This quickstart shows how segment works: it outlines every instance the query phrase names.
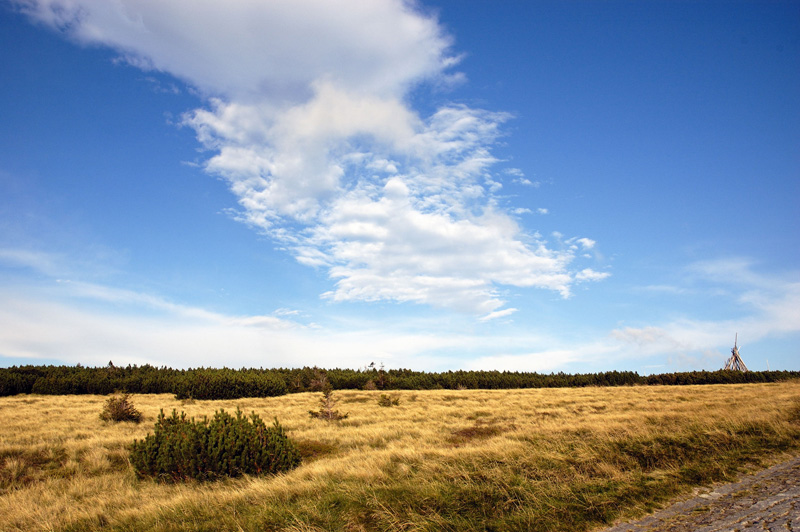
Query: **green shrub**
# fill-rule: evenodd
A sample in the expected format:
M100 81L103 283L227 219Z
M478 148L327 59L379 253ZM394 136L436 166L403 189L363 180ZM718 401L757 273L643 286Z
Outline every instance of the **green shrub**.
M386 394L381 394L378 400L378 405L382 407L390 407L399 405L399 397L392 397Z
M142 416L130 400L130 394L123 393L112 396L107 400L101 413L100 418L105 421L112 421L116 422L129 421L139 423Z
M185 413L179 414L174 410L168 418L161 412L155 425L155 433L147 435L145 439L134 441L130 454L130 460L138 476L155 478L167 481L180 481L190 479L209 480L246 474L255 475L276 473L289 470L299 465L301 460L299 451L276 420L272 427L267 427L257 414L252 413L248 419L238 408L235 417L222 410L218 411L210 421L205 417L200 421L187 418Z

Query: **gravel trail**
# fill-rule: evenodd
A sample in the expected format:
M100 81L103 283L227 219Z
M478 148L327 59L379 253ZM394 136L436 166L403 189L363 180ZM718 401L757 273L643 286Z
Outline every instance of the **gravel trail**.
M697 491L695 496L688 500L680 502L634 522L618 524L602 532L771 532L800 531L800 456L744 478L737 482Z

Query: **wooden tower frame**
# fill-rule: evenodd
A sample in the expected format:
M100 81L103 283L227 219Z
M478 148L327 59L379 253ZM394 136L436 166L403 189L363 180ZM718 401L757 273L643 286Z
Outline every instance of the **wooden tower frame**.
M725 365L724 370L742 371L744 372L749 371L739 354L738 345L738 332L735 338L735 344L731 351L731 357L727 361Z

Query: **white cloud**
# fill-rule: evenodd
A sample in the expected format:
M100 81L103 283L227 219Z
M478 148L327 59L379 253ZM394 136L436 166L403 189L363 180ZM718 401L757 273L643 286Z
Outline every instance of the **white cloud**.
M717 259L699 261L686 268L688 274L704 281L711 281L718 284L732 286L746 286L752 288L760 287L764 289L773 290L778 286L783 286L782 282L773 277L761 275L753 271L756 264L752 259L743 257L728 257Z
M8 267L32 269L38 272L52 275L57 272L61 271L60 259L52 254L18 248L0 248L0 265L4 265Z
M516 312L519 309L513 308L509 308L503 310L492 312L480 318L480 321L484 322L492 320L499 318L508 316Z
M497 371L527 371L544 372L553 371L575 362L584 362L610 352L613 348L592 344L559 349L545 349L533 352L520 354L504 354L481 357L469 362L466 368L472 370Z
M697 262L685 269L697 278L693 281L725 286L742 313L738 318L712 320L690 315L659 323L622 327L598 335L599 339L590 341L572 340L565 336L533 341L541 348L520 353L518 349L505 353L498 347L495 354L478 357L468 363L469 369L537 371L549 371L575 363L586 368L607 369L625 360L628 367L632 361L663 360L667 363L646 367L657 367L664 371L707 369L721 369L738 331L740 348L745 345L744 362L748 363L746 344L753 345L762 340L779 338L800 333L800 283L795 272L785 275L768 275L756 272L753 261L741 258ZM767 353L749 352L758 356L755 361L761 365Z
M350 300L415 302L480 314L491 312L504 304L495 294L494 285L533 286L569 294L569 285L578 280L599 280L602 276L576 278L567 270L574 253L549 251L544 243L526 237L510 216L498 210L491 196L492 185L482 180L494 160L488 149L506 115L459 107L442 108L425 122L396 101L352 100L332 87L320 86L315 100L288 111L273 121L253 122L259 111L238 112L225 105L213 113L198 111L189 120L207 146L221 146L218 155L209 160L208 169L226 176L242 207L241 218L284 242L302 264L328 268L337 288L324 296L336 301ZM304 228L299 231L292 227L299 222ZM246 124L240 124L240 116L246 117Z
M39 359L56 360L62 363L101 366L112 360L116 365L139 364L176 367L295 367L299 365L356 368L378 359L391 368L402 367L431 371L462 368L462 356L495 348L510 340L489 335L465 335L461 329L454 333L426 322L420 327L412 321L393 322L392 326L367 320L346 323L345 327L306 325L287 319L296 312L278 308L272 315L250 316L225 315L200 308L171 303L156 295L85 283L59 283L46 288L20 285L0 288L0 363L5 359L24 359L32 363ZM447 353L457 353L460 357L452 357Z
M261 100L265 95L275 104L307 97L312 83L325 78L348 91L370 94L401 94L412 82L438 74L455 60L447 52L451 41L433 18L422 16L401 0L354 2L347 0L240 0L224 2L184 0L117 0L11 0L34 19L59 30L81 43L105 45L115 49L130 63L141 68L168 72L212 95L239 100Z
M636 289L646 292L650 292L658 294L676 294L674 295L684 294L688 293L688 290L684 288L672 285L647 285Z
M354 96L324 83L316 86L314 99L275 115L267 105L214 102L213 110L199 109L186 116L185 123L198 131L198 138L207 148L219 152L207 161L206 170L226 177L243 210L244 219L254 225L268 231L285 217L293 221L312 222L319 210L320 204L348 186L346 172L364 172L363 178L368 180L398 171L387 159L359 152L352 139L366 136L386 153L391 146L402 146L411 142L418 119L399 100Z
M308 318L296 310L279 308L265 315L227 315L200 307L177 304L157 295L99 284L65 280L29 286L17 276L0 288L0 359L55 359L71 364L105 365L110 359L119 364L148 364L173 366L292 367L298 364L357 368L377 359L392 367L410 367L421 370L472 369L529 371L553 371L575 367L605 370L624 362L668 360L667 371L679 369L719 369L737 331L747 364L752 362L746 347L766 338L778 338L800 332L800 284L795 273L779 276L759 274L750 268L709 267L710 263L699 269L696 264L689 269L727 287L741 309L740 317L717 321L688 316L663 322L621 327L587 340L587 331L550 330L548 337L527 324L509 334L504 318L518 311L512 308L501 309L482 303L495 297L488 285L465 286L463 277L455 277L450 286L439 279L404 279L409 302L428 297L443 298L449 307L470 304L463 293L473 293L475 310L484 304L485 312L471 335L466 323L440 323L399 317L390 323L365 320L331 320L322 325L304 323ZM28 257L24 266L55 280L62 277L57 257L11 250L0 254L4 257ZM363 297L398 299L403 287L388 287L389 295L369 294ZM356 275L351 277L352 289L371 289L384 283L358 283ZM39 267L51 268L55 264L56 271L47 273ZM716 277L725 270L727 277Z
M681 318L662 325L641 327L626 327L612 331L611 336L624 344L634 345L644 354L702 352L713 350L730 343L736 333L751 343L762 339L800 332L800 282L796 281L796 272L787 276L766 275L755 272L753 260L740 258L730 258L695 263L686 269L692 275L696 275L706 287L723 286L741 311L741 317L715 321L692 318Z
M221 366L235 361L252 366L269 365L277 360L257 360L257 353L282 353L280 346L295 334L296 324L270 316L223 316L202 309L171 304L146 294L139 294L106 287L85 285L58 290L55 297L49 294L20 293L16 290L0 289L0 319L5 325L0 333L0 353L6 357L35 359L40 357L59 358L68 363L103 364L110 358L121 363L162 365L165 360L182 367L205 365Z
M576 273L574 277L576 281L597 281L605 279L611 275L607 272L598 272L589 268L586 268Z
M520 185L527 186L535 188L539 188L541 186L541 182L537 181L532 181L529 179L524 177L520 177L513 180L513 182Z
M273 315L278 316L295 316L300 315L300 311L295 309L279 308L281 309L276 309L273 313Z
M493 195L502 185L490 172L497 161L490 151L509 115L447 104L425 118L407 105L407 91L420 82L444 85L460 76L448 72L459 60L450 51L451 40L435 19L416 10L414 4L400 0L357 2L346 0L309 0L205 2L144 0L14 0L28 15L82 43L112 47L134 66L168 72L200 90L208 99L208 106L186 113L182 123L194 129L201 144L212 153L204 165L207 171L224 177L240 205L236 218L270 235L305 265L327 269L336 287L324 296L336 301L387 300L428 304L483 315L495 312L506 303L498 296L497 286L538 287L568 296L573 283L605 278L589 270L571 271L575 249L551 250L538 236L526 234L512 218L513 210L503 211ZM514 168L504 171L521 184L539 186ZM575 241L587 250L595 244L586 238Z
M496 310L503 303L494 296L493 284L540 287L567 293L573 279L566 269L572 255L549 251L541 243L537 248L519 242L520 230L510 216L487 209L479 215L459 217L447 212L422 212L415 205L426 200L393 192L373 199L358 197L341 199L328 213L312 238L317 249L324 249L330 258L327 262L337 264L331 270L332 276L338 279L336 292L330 295L335 299L391 299L420 302L482 314Z

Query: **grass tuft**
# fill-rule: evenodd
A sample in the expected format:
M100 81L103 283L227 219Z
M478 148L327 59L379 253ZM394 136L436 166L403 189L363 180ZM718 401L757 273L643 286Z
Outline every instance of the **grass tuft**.
M794 400L792 404L788 410L788 418L789 422L796 424L800 424L800 398Z
M303 462L320 459L336 453L338 449L336 445L331 443L318 440L304 439L295 442L295 445Z
M399 397L395 396L390 396L386 394L381 394L377 402L379 406L384 407L388 407L397 406L401 403Z

